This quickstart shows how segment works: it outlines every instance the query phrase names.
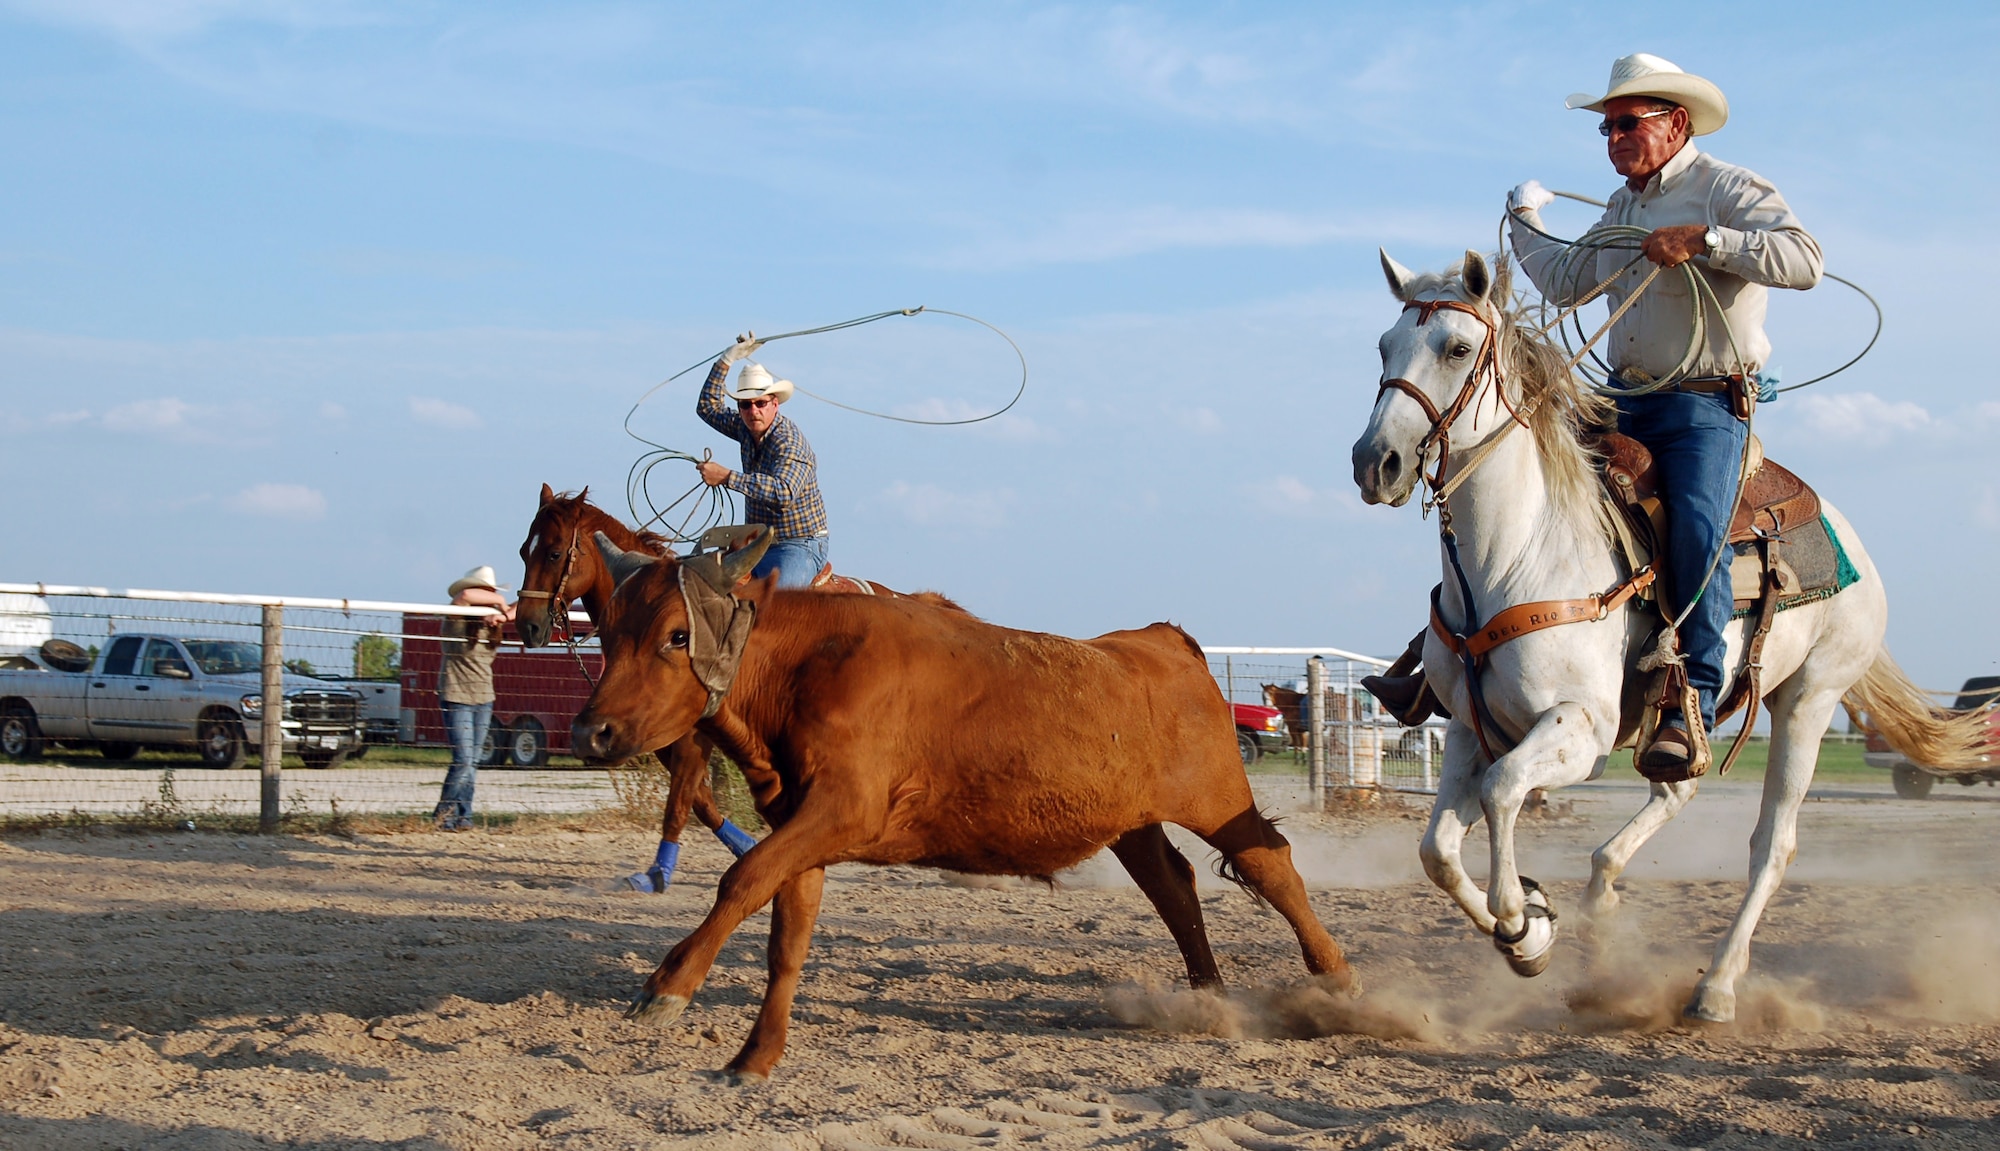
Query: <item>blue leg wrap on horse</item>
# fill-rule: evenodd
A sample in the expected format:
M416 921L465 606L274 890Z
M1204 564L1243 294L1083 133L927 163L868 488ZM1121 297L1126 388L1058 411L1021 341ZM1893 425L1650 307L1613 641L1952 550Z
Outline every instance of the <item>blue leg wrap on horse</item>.
M740 858L759 842L752 836L735 825L726 818L714 831L715 836Z
M627 881L637 892L657 894L665 892L671 883L677 862L680 846L677 842L662 841L656 853L655 863L644 872L631 875Z

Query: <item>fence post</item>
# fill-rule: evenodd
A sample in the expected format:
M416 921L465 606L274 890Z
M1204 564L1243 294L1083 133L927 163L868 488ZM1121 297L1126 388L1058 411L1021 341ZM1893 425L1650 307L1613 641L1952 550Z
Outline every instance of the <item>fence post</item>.
M1344 716L1345 748L1344 785L1351 788L1357 784L1356 730L1359 713L1358 701L1355 694L1354 664L1352 660L1344 660L1345 676L1344 691L1345 695Z
M262 607L262 630L261 697L263 702L260 733L261 760L260 831L268 834L278 830L280 818L280 776L283 752L283 609L281 605L267 604Z
M1225 695L1226 701L1235 704L1232 656L1225 655L1225 678L1226 690Z
M1327 790L1327 757L1324 697L1325 679L1325 664L1320 656L1314 655L1307 662L1307 695L1306 716L1311 787L1315 808L1324 808Z

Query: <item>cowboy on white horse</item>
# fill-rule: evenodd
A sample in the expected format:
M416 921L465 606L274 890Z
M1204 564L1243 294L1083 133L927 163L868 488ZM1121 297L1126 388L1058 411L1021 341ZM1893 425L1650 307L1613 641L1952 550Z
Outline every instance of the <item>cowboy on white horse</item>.
M1601 222L1652 228L1642 250L1650 262L1671 269L1692 260L1713 293L1713 301L1692 298L1678 278L1660 277L1612 329L1607 344L1614 386L1643 385L1673 374L1685 354L1697 307L1705 308L1705 343L1678 388L1619 398L1619 430L1650 448L1660 477L1668 524L1663 608L1670 619L1694 602L1677 634L1690 685L1698 691L1704 729L1714 725L1718 693L1725 681L1723 632L1733 612L1730 563L1717 561L1736 502L1748 411L1771 350L1764 328L1767 288L1811 289L1822 275L1822 252L1772 184L1744 168L1722 162L1696 148L1691 139L1718 131L1728 119L1728 102L1716 85L1656 56L1640 53L1617 60L1604 95L1573 94L1566 106L1601 113L1610 162L1626 182L1611 197ZM1538 233L1538 212L1554 195L1531 179L1509 196L1511 244L1522 267L1550 303L1565 307L1619 267L1620 255L1604 252L1588 283L1561 283L1553 272L1563 245ZM1690 762L1694 745L1682 716L1666 714L1640 759L1654 778L1667 778ZM1644 279L1644 268L1632 268L1606 290L1615 307Z

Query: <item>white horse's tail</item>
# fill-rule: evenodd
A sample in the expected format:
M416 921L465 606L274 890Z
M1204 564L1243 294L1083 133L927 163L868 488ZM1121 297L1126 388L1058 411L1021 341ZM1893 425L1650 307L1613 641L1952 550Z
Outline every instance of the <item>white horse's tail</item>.
M1939 707L1904 674L1885 648L1880 650L1867 672L1848 692L1842 702L1857 727L1868 733L1881 735L1892 747L1914 763L1945 773L1990 769L2000 754L1986 708L1957 712Z

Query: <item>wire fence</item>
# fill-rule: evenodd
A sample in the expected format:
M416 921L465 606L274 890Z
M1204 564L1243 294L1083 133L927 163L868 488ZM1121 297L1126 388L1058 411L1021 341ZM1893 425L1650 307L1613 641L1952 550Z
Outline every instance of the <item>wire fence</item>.
M0 584L0 821L141 817L175 822L346 815L421 816L434 809L451 758L438 697L443 631L483 610L432 605ZM1314 787L1433 791L1443 729L1404 730L1358 684L1384 662L1331 648L1213 648L1208 662L1235 713L1240 748L1249 771L1309 775ZM602 666L586 625L576 647L525 648L510 627L502 630L494 663L496 705L478 783L476 809L484 817L632 812L655 801L658 781L587 767L569 754L568 733ZM280 751L266 760L265 730L275 725ZM274 691L283 706L267 718L264 697ZM1319 683L1317 714L1308 698Z
M450 757L437 693L445 627L484 611L425 605L0 585L0 819L140 815L233 818L271 814L264 767L266 636L282 655L270 681L281 697L278 814L422 814L435 806ZM494 659L496 710L482 761L480 775L477 807L486 814L586 813L620 805L620 779L568 756L569 723L587 698L599 658L594 644L526 650L508 628Z
M1204 649L1210 669L1233 708L1246 765L1253 771L1293 771L1314 776L1314 786L1322 792L1356 787L1434 794L1446 724L1435 718L1420 728L1408 728L1384 712L1359 681L1386 668L1388 661L1333 648L1209 647ZM1312 699L1315 678L1318 682L1318 723L1314 722ZM1319 771L1314 772L1315 742L1318 746Z

